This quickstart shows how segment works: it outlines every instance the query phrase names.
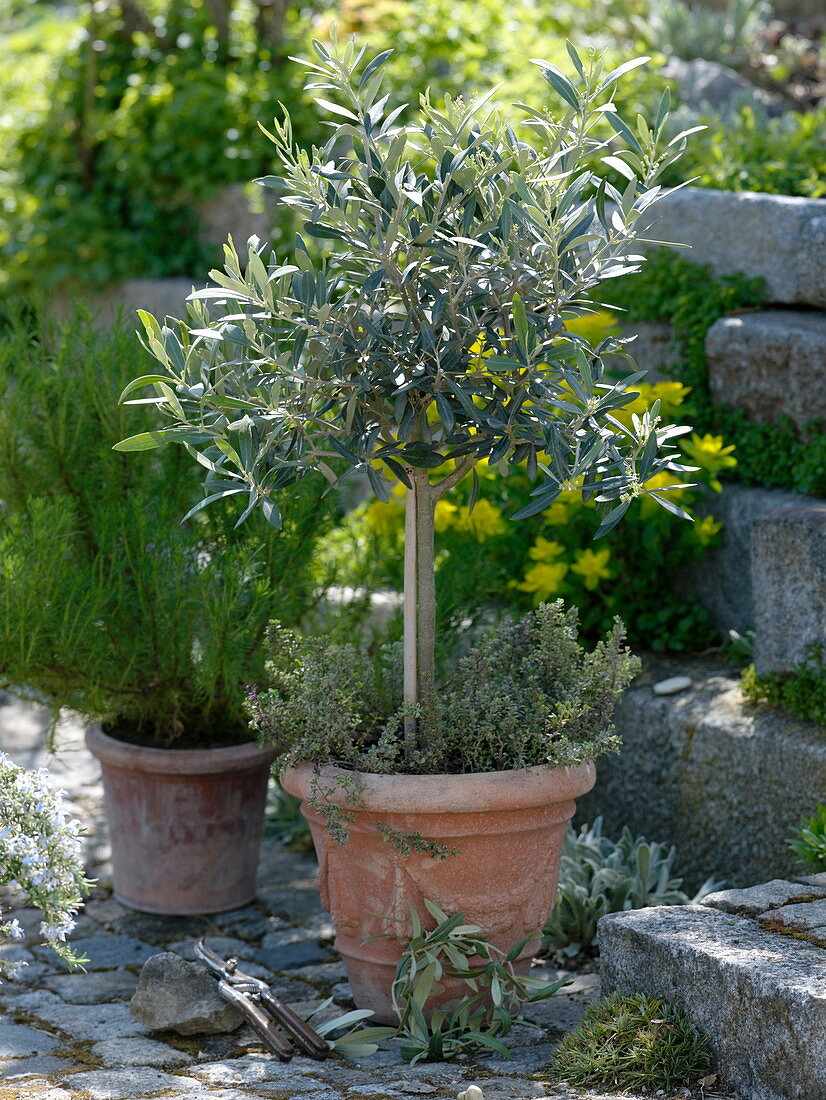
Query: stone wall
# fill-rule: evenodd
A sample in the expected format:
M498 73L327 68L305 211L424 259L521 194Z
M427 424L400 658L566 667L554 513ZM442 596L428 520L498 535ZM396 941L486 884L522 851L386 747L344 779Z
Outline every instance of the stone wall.
M779 712L745 709L736 673L711 660L653 660L624 697L615 720L624 743L620 754L599 760L595 790L578 802L577 820L590 821L603 814L606 835L618 835L626 824L634 834L677 846L677 872L686 876L688 890L695 890L709 876L724 878L729 886L748 886L767 879L794 875L797 864L786 840L801 818L811 814L826 792L826 737L823 730ZM673 696L655 696L653 684L677 673L692 676L693 688Z

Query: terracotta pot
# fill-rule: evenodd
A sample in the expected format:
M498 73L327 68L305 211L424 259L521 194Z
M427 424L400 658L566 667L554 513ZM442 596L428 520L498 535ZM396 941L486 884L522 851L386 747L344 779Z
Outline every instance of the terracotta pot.
M115 897L124 905L144 912L183 915L219 912L237 908L253 900L268 777L275 750L251 743L238 746L197 750L153 749L119 741L92 727L86 734L86 746L101 763L108 825L111 843Z
M380 775L360 773L361 805L351 806L339 779L353 780L354 773L328 766L317 769L307 763L288 770L282 778L284 788L303 799L302 811L310 824L320 866L318 880L323 906L331 912L336 929L336 946L343 958L358 1007L373 1009L377 1021L394 1023L390 991L397 963L410 936L409 904L426 918L423 897L437 901L449 914L460 912L485 929L490 941L505 951L546 922L557 891L562 841L578 797L592 788L596 775L593 763L570 768L536 768L505 772L459 775ZM352 814L347 845L336 844L321 817L307 803L316 774L328 801ZM375 829L379 823L441 843L460 852L440 860L415 852L404 856ZM442 985L428 1002L428 1012L461 996L465 989L456 981ZM538 943L534 940L523 949L520 968L525 972ZM368 937L388 932L394 935L364 943Z

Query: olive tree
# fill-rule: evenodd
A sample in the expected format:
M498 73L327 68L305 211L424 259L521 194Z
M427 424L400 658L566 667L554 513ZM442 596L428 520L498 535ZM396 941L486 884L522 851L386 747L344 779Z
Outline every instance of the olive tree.
M547 61L533 62L565 106L562 115L517 104L522 126L492 105L496 89L467 101L447 99L440 109L425 94L413 119L381 90L389 50L364 63L365 46L334 41L330 49L316 41L307 86L330 119L328 141L308 152L295 148L288 114L269 131L284 167L281 175L260 180L304 220L292 263L282 263L251 238L242 263L230 241L224 271L210 273L215 286L191 294L188 320L163 325L142 313L147 346L163 371L133 380L122 399L145 387L172 425L122 441L120 450L148 449L173 440L184 444L206 471L204 505L238 493L279 528L281 498L310 471L320 471L332 485L354 470L366 475L375 494L384 501L397 481L407 490L404 580L406 743L416 744L416 704L434 690L435 612L434 511L443 494L472 472L471 507L475 497L475 466L484 459L504 476L511 464L522 464L537 482L532 501L512 518L537 514L574 483L601 507L600 534L612 529L638 495L647 493L672 512L681 512L662 491L644 487L659 470L677 468L669 440L686 429L661 426L656 405L626 428L613 414L636 396L627 389L641 374L615 381L606 370L606 356L621 349L614 339L592 348L565 324L588 309L600 282L635 269L643 258L632 249L645 213L661 193L657 175L680 154L685 134L659 148L669 105L665 94L653 125L638 117L633 128L617 114L611 95L622 74L648 59L637 58L608 73L593 51L584 59L569 45L572 76Z

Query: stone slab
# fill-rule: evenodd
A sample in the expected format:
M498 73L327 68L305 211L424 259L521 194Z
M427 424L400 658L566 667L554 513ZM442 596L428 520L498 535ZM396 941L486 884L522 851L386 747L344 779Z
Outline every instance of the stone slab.
M761 914L759 919L770 920L792 930L798 930L804 932L810 932L820 937L826 929L826 896L821 900L809 901L786 905L779 908L772 908Z
M763 884L743 889L734 889L715 892L704 897L701 904L725 912L738 914L744 916L758 916L766 911L787 905L793 899L814 891L805 891L799 883L782 879L775 879ZM826 889L822 893L826 899Z
M795 881L801 884L816 887L821 887L826 889L826 870L815 874L796 877Z
M154 1096L167 1090L188 1089L192 1081L152 1068L138 1067L120 1070L114 1069L95 1070L67 1075L60 1082L64 1087L79 1091L83 1096L95 1100L137 1100L145 1096Z
M320 965L334 961L334 957L330 951L322 946L317 941L304 939L296 942L283 943L262 948L257 954L257 959L262 965L275 972L298 970L306 967Z
M619 753L599 760L595 789L578 801L577 822L589 822L602 813L606 835L618 836L626 824L634 834L677 846L676 873L684 876L689 894L710 876L725 880L726 886L740 887L774 878L794 878L800 869L786 841L803 816L809 816L826 791L826 741L820 728L778 711L745 709L737 673L713 658L648 658L644 672L625 693L615 713L615 724L624 744ZM692 676L693 691L670 697L655 697L652 684L677 672Z
M88 1004L103 1003L128 999L134 992L138 980L136 975L127 970L114 970L84 973L62 974L52 976L45 979L41 984L47 989L58 994L65 1002L78 1004Z
M7 1022L0 1022L0 1058L23 1058L31 1056L51 1053L61 1045L54 1037L40 1030L24 1025Z
M194 1059L191 1054L176 1049L165 1043L139 1036L134 1037L102 1040L92 1045L91 1052L94 1057L99 1058L102 1064L108 1067L135 1067L144 1066L164 1069L184 1066L192 1063Z
M742 410L750 420L771 422L783 415L790 417L799 427L819 418L826 418L826 313L795 310L765 310L721 318L712 325L707 335L705 348L709 372L709 386L714 399Z
M691 246L690 258L697 263L710 266L715 275L740 273L765 279L768 302L780 304L826 306L826 265L822 262L826 249L826 212L823 201L753 192L730 192L688 186L671 194L654 206L647 236L655 240Z
M708 612L715 626L724 634L730 630L743 632L754 627L755 618L752 576L752 539L754 522L762 515L779 509L805 507L812 498L782 490L751 487L731 483L725 485L722 492L710 494L698 504L698 512L723 523L724 543L703 553L702 559L684 568L677 581L680 591L698 599Z
M107 1004L66 1004L55 994L43 989L15 997L9 1004L15 1009L20 1009L69 1035L76 1040L88 1040L93 1041L146 1034L146 1029L132 1018L128 1005L123 1003Z
M670 368L676 368L680 361L680 354L670 322L664 321L647 322L635 321L631 323L619 323L620 335L627 338L634 337L633 342L628 345L626 349L632 356L639 369L647 372L645 382L652 383L661 380L670 374ZM617 359L619 369L627 373L629 369L627 360Z
M0 1085L6 1082L25 1077L29 1078L34 1077L53 1076L70 1068L72 1063L63 1058L52 1055L37 1055L31 1057L11 1059L0 1058Z
M752 537L752 581L755 617L755 666L759 674L791 670L806 659L808 648L813 645L826 645L826 501L813 500L808 506L765 513L755 522Z
M231 234L240 259L245 262L247 240L253 235L258 236L262 243L269 241L272 229L275 200L274 192L256 185L239 183L225 187L212 197L197 204L196 209L199 221L198 237L204 244L217 246L220 250Z
M131 936L104 934L78 938L72 941L73 948L80 954L88 955L88 962L85 964L87 971L103 971L130 965L141 965L156 951L152 946ZM37 946L33 951L41 958L51 958L51 951L44 946Z
M104 329L116 325L143 330L136 311L143 308L161 321L166 317L186 317L186 300L193 290L202 290L207 284L202 278L127 279L102 289L80 286L62 287L48 305L48 314L57 321L69 320L81 308L88 308L94 327Z
M826 951L790 937L767 932L746 919L701 906L657 907L606 916L599 923L602 980L604 992L643 993L659 997L685 1010L695 1024L710 1036L714 1057L722 1074L750 1100L824 1100L826 1096Z

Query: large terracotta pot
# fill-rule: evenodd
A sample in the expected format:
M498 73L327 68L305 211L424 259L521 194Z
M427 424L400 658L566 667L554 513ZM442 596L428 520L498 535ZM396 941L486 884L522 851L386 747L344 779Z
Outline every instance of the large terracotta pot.
M251 743L238 746L196 750L153 749L121 742L92 727L86 732L86 745L102 766L106 811L111 843L115 897L124 905L144 912L183 915L219 912L237 908L253 900L268 777L275 750Z
M539 767L505 772L459 775L379 775L360 773L361 801L356 807L347 800L354 773L329 766L298 765L282 776L283 787L303 800L302 811L310 824L320 865L318 880L323 906L331 912L336 929L336 946L343 957L357 1006L374 1010L376 1021L394 1023L390 992L397 963L410 936L409 904L426 919L423 897L437 901L449 914L460 912L485 929L490 941L503 950L542 927L548 916L557 891L562 841L578 797L592 788L596 775L593 763L570 768ZM460 851L441 860L415 852L404 856L376 830L381 822L406 834L416 833ZM347 845L334 842L322 818L308 803L315 778L329 801L352 814ZM462 988L456 981L444 984L428 1002L428 1012L461 996ZM523 949L520 969L524 972L537 945L535 939ZM389 932L393 935L366 943L367 937ZM348 788L338 785L341 778L350 780Z

